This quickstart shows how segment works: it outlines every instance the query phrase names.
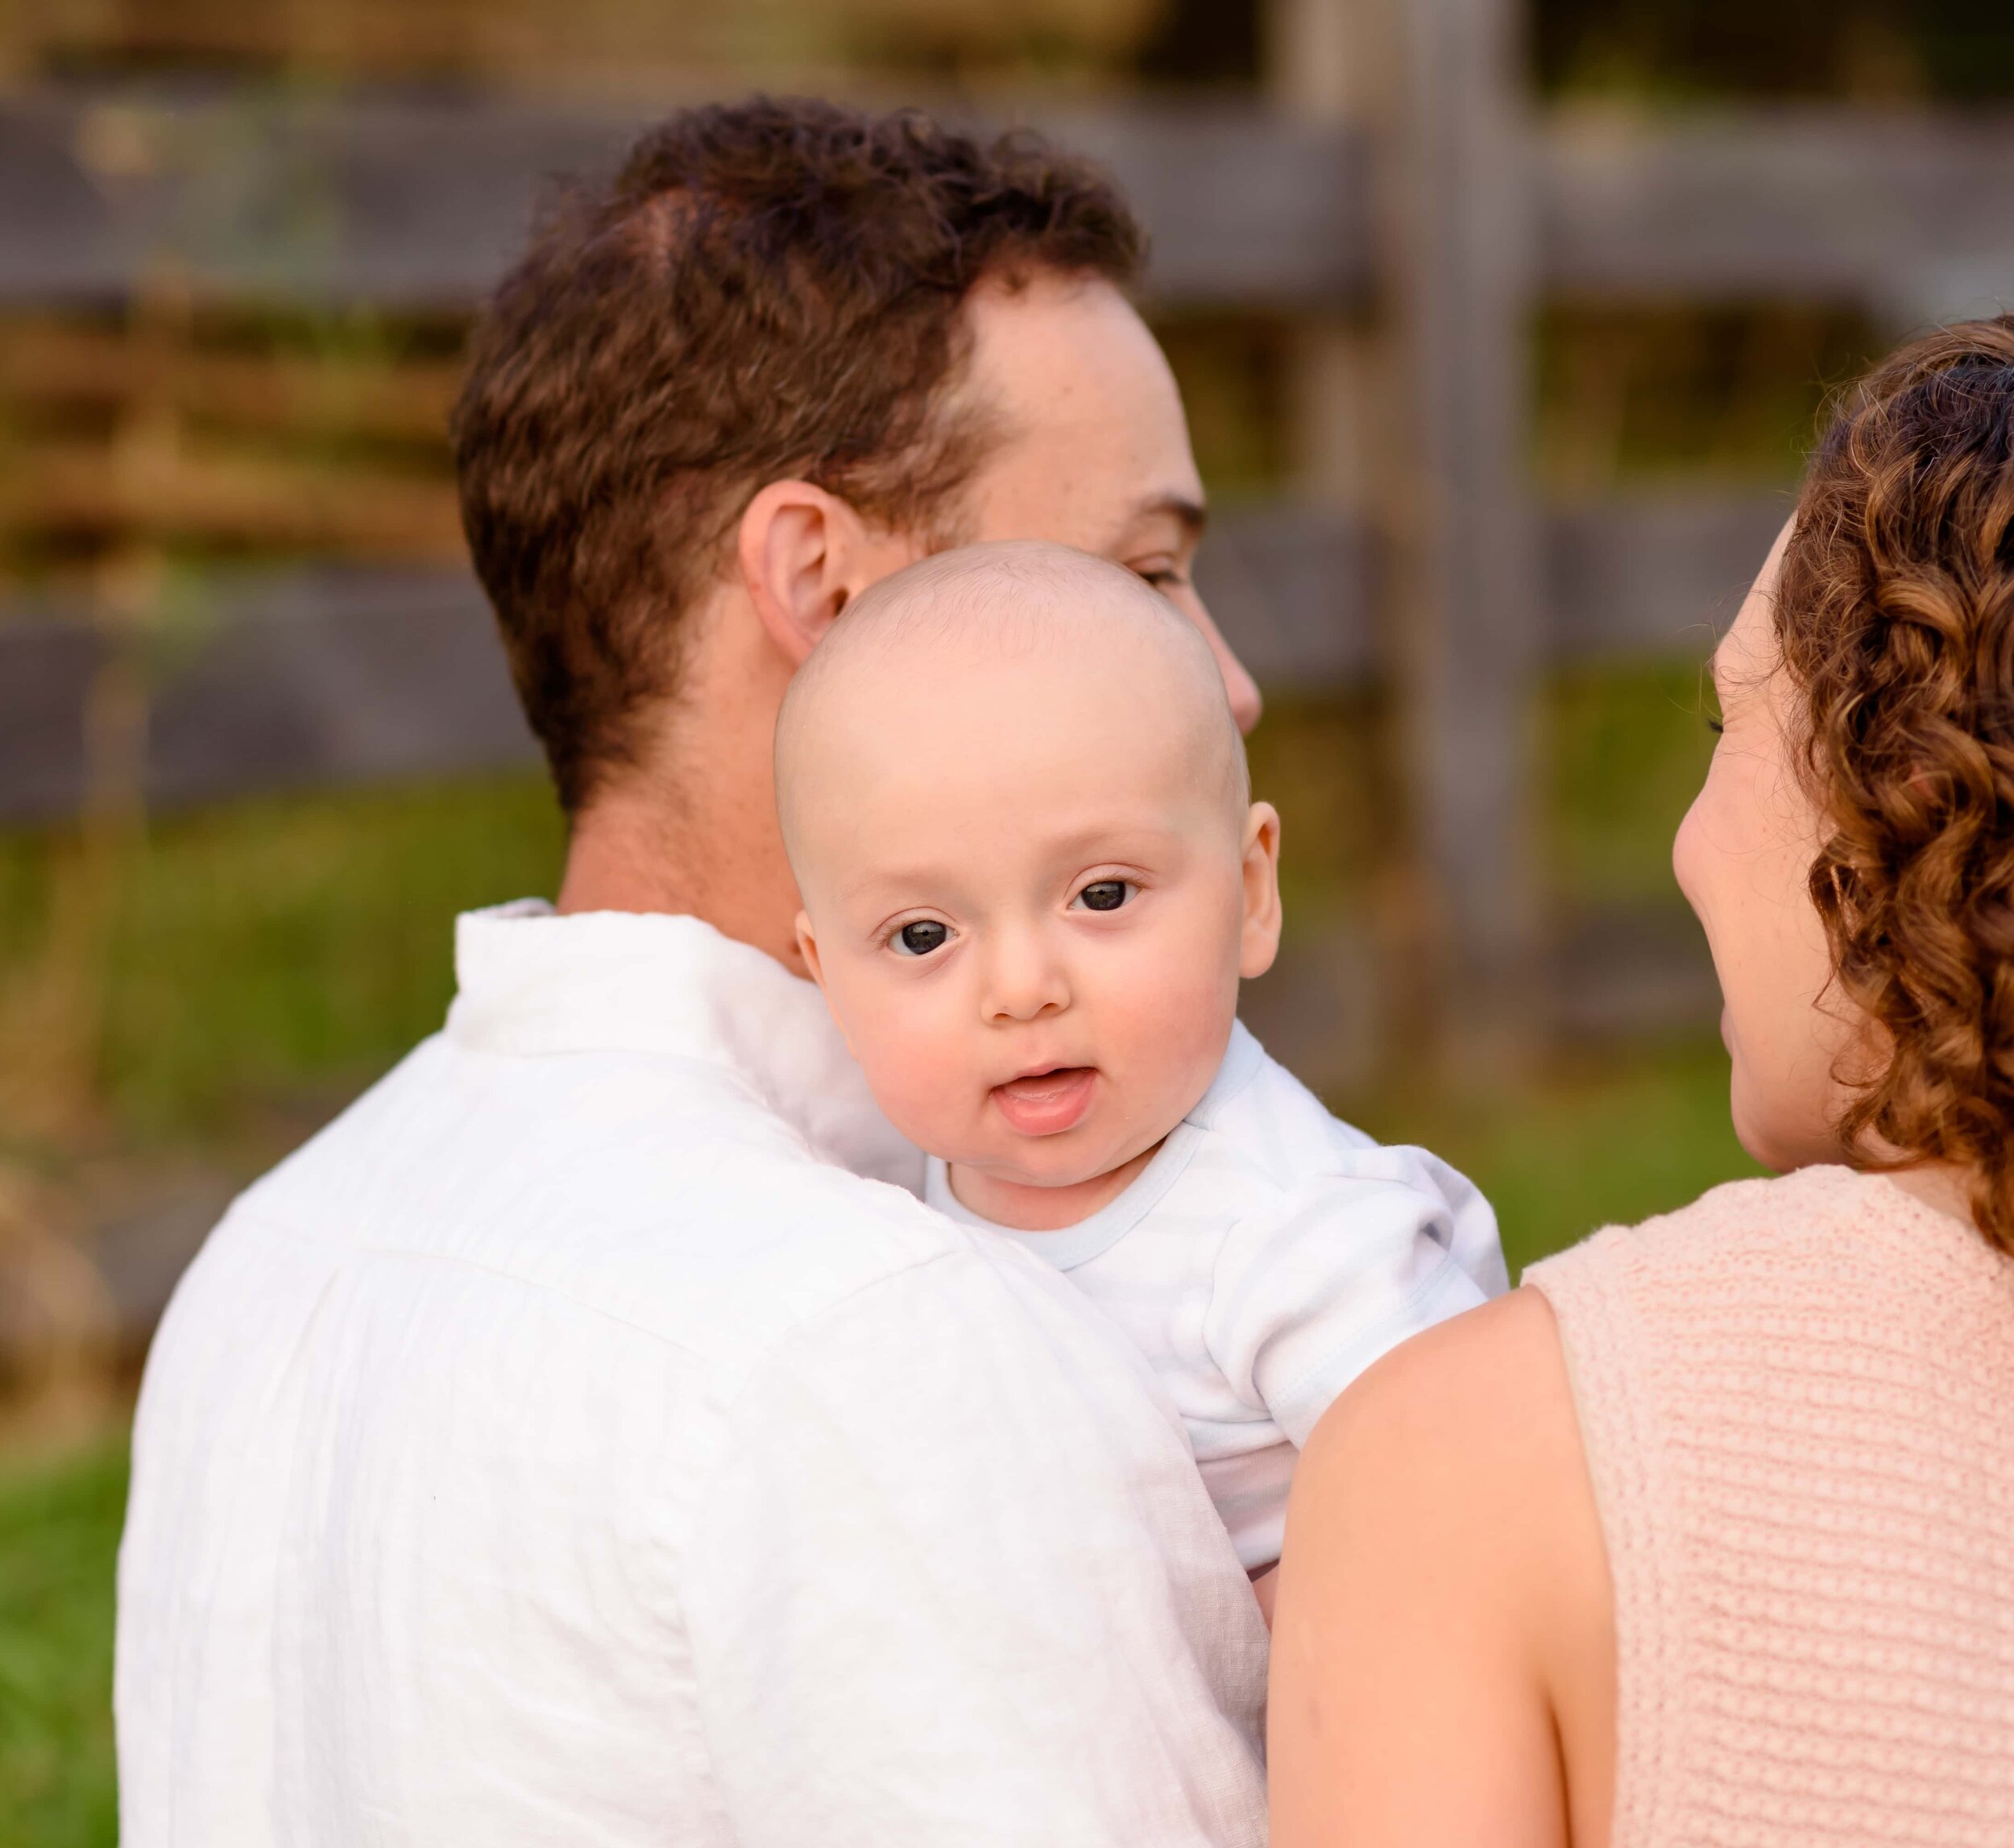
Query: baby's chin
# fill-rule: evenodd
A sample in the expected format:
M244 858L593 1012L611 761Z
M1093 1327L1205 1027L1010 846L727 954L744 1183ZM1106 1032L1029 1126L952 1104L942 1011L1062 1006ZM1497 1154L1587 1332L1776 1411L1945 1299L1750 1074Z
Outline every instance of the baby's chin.
M1096 1185L1104 1181L1126 1165L1125 1159L1116 1157L1083 1169L1073 1169L1062 1174L1030 1179L1022 1184L1053 1193L1060 1193Z
M971 1160L947 1158L951 1166L993 1187L1025 1193L1031 1199L1056 1199L1077 1191L1101 1191L1127 1169L1119 1184L1128 1183L1162 1138L1150 1138L1143 1145L1138 1136L1121 1138L1107 1135L1092 1139L1067 1133L1046 1138L1030 1138L1024 1149L1003 1148L997 1145L973 1151Z
M1051 1191L1082 1187L1100 1179L1125 1165L1132 1158L1123 1151L1107 1151L1094 1154L1059 1154L1051 1160L1001 1159L990 1151L965 1161L950 1157L951 1165L1001 1186Z

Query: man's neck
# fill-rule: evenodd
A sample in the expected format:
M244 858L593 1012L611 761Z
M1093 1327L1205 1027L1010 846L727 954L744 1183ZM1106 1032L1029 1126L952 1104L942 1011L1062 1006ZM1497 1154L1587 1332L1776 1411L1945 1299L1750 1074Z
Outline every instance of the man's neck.
M807 973L795 943L794 924L798 901L773 820L765 829L748 818L644 800L626 792L598 802L576 821L556 902L562 914L600 910L695 916L730 938L762 950L799 976Z
M795 943L794 920L800 905L777 822L772 749L777 715L793 665L772 644L743 593L727 586L690 616L677 694L651 715L639 715L641 760L615 776L575 818L557 907L563 913L606 910L691 915L771 955L798 976L808 974Z

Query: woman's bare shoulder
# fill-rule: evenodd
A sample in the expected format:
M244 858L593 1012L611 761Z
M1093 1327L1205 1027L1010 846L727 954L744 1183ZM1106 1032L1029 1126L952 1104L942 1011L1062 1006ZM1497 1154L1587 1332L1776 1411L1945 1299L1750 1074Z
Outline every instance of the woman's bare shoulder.
M1275 1685L1298 1700L1299 1716L1275 1728L1290 1761L1309 1741L1294 1737L1323 1711L1348 1724L1321 1728L1331 1755L1346 1735L1380 1764L1377 1827L1316 1802L1312 1788L1289 1767L1282 1794L1291 1825L1277 1840L1454 1842L1492 1813L1527 1817L1533 1844L1566 1840L1604 1841L1613 1766L1614 1648L1612 1593L1569 1380L1552 1310L1538 1292L1523 1289L1415 1336L1370 1369L1330 1408L1305 1449L1293 1493L1275 1636ZM1407 1742L1454 1718L1465 1740L1472 1776L1455 1792L1427 1762L1407 1777Z
M1403 1519L1414 1558L1437 1553L1444 1574L1506 1590L1528 1570L1556 1585L1559 1560L1571 1555L1602 1556L1599 1532L1571 1388L1552 1307L1536 1290L1520 1289L1415 1336L1377 1363L1337 1399L1309 1440L1295 1483L1296 1508L1312 1512L1334 1498L1378 1515L1378 1526L1390 1531Z
M1295 1485L1296 1499L1311 1505L1334 1492L1356 1502L1401 1502L1428 1516L1454 1506L1466 1518L1513 1518L1521 1528L1565 1519L1585 1492L1587 1469L1552 1305L1536 1291L1516 1291L1412 1336L1367 1371L1332 1406L1307 1442ZM1487 1565L1514 1562L1498 1549Z
M1538 1291L1521 1288L1414 1336L1368 1369L1332 1407L1310 1440L1303 1466L1324 1467L1331 1452L1341 1452L1336 1461L1360 1465L1379 1456L1387 1466L1403 1468L1415 1458L1415 1444L1431 1441L1436 1453L1453 1453L1481 1445L1494 1453L1502 1438L1520 1432L1534 1439L1565 1436L1577 1450L1577 1432L1553 1312Z

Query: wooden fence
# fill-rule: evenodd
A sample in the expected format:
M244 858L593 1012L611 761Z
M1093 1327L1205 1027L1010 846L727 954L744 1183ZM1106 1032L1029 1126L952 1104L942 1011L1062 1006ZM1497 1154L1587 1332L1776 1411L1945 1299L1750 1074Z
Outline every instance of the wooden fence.
M1130 104L1016 111L1112 168L1154 231L1153 306L1232 305L1283 313L1320 329L1311 413L1357 425L1359 459L1275 507L1225 510L1204 552L1203 587L1263 684L1329 687L1380 674L1398 691L1436 990L1486 1043L1523 1034L1549 926L1532 885L1525 736L1533 677L1556 659L1705 648L1788 509L1782 495L1666 498L1542 508L1527 483L1529 317L1548 295L1621 300L1818 299L1857 304L1894 329L2014 300L2014 119L1785 109L1664 120L1593 114L1536 118L1520 89L1512 0L1287 0L1343 48L1337 81L1288 69L1270 106ZM0 307L122 304L167 275L192 296L466 311L517 251L543 181L611 163L644 121L487 100L153 90L21 93L0 100ZM255 787L412 775L524 760L530 755L474 586L455 572L331 568L243 579L155 662L146 777L151 800L189 802ZM85 711L113 631L86 609L0 612L0 818L47 818L85 798Z

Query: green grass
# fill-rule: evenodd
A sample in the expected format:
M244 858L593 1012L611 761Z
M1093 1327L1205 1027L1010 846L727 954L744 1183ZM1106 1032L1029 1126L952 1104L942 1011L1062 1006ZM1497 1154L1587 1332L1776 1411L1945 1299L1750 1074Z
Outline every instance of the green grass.
M1713 748L1711 691L1704 665L1715 638L1702 627L1697 661L1651 661L1556 674L1546 689L1537 717L1540 742L1536 769L1547 880L1556 900L1570 905L1681 904L1669 861L1672 835L1703 779Z
M1709 1042L1656 1048L1561 1066L1519 1092L1452 1100L1397 1095L1370 1097L1347 1106L1345 1114L1375 1135L1429 1146L1469 1175L1495 1205L1511 1274L1605 1224L1633 1221L1681 1206L1719 1182L1760 1172L1734 1139L1727 1113L1727 1060L1717 1042Z
M126 1448L123 1436L56 1462L10 1465L0 1476L0 1848L93 1848L117 1840L110 1701L113 1624L112 1582L126 1483Z
M213 1137L261 1102L301 1091L334 1097L367 1080L438 1026L453 990L451 924L459 909L555 889L563 843L561 820L541 778L524 777L406 789L267 798L158 821L121 864L102 985L104 1021L93 1059L116 1136L126 1142ZM60 835L0 835L0 968L28 968L51 954L54 901L74 850ZM16 1044L0 1056L33 1059L47 1049Z

